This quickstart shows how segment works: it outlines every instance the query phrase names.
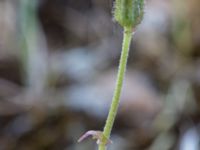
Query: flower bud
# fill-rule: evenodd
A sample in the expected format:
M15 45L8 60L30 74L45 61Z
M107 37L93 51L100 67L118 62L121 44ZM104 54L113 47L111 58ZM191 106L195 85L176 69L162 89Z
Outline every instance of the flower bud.
M144 11L144 0L116 0L115 4L114 13L114 17L117 22L123 27L127 28L131 28L131 29L136 27L141 21L143 17Z

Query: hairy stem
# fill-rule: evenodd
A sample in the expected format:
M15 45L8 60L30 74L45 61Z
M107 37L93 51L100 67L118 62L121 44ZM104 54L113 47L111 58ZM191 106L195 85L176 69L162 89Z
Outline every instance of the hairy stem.
M110 137L111 132L114 122L117 112L119 104L121 92L122 90L123 82L126 69L127 62L129 51L129 49L132 37L132 29L128 28L125 28L124 31L123 39L122 50L119 65L117 79L116 84L112 101L109 112L104 129L103 133L105 137L105 139L102 139L102 141L98 148L100 150L106 150L106 147L107 139L111 138Z

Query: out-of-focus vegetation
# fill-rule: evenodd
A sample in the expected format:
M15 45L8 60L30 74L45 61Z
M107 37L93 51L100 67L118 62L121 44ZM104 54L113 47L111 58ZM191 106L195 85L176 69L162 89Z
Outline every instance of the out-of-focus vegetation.
M95 141L89 140L77 145L77 140L81 134L89 129L102 130L111 100L115 82L117 66L121 48L122 30L112 19L112 0L42 0L38 1L16 0L1 0L0 5L0 149L5 150L83 150L96 149ZM111 138L114 143L109 148L113 150L199 150L200 114L200 49L200 2L196 0L173 0L169 1L163 0L148 0L144 19L137 31L131 48L124 88L120 108Z

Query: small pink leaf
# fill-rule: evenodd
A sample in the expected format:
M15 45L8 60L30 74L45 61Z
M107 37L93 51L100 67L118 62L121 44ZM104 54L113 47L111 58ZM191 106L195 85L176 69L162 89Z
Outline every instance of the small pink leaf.
M89 137L89 136L93 136L93 138L96 133L97 135L97 131L91 130L89 131L88 131L84 134L78 139L78 142L80 142Z
M106 144L112 144L112 141L109 139L107 139L103 134L101 131L89 130L91 131L88 131L84 134L78 139L78 142L81 142L90 136L92 136L93 139L97 140L97 144L101 144L103 137L104 139L105 137L107 141Z

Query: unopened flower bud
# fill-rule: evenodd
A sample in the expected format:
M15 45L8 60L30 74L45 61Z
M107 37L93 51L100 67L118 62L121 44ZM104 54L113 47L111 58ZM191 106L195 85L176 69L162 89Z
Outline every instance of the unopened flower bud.
M131 28L131 29L136 27L141 21L143 17L144 11L144 0L116 0L115 4L114 13L114 19L123 27L127 28Z

